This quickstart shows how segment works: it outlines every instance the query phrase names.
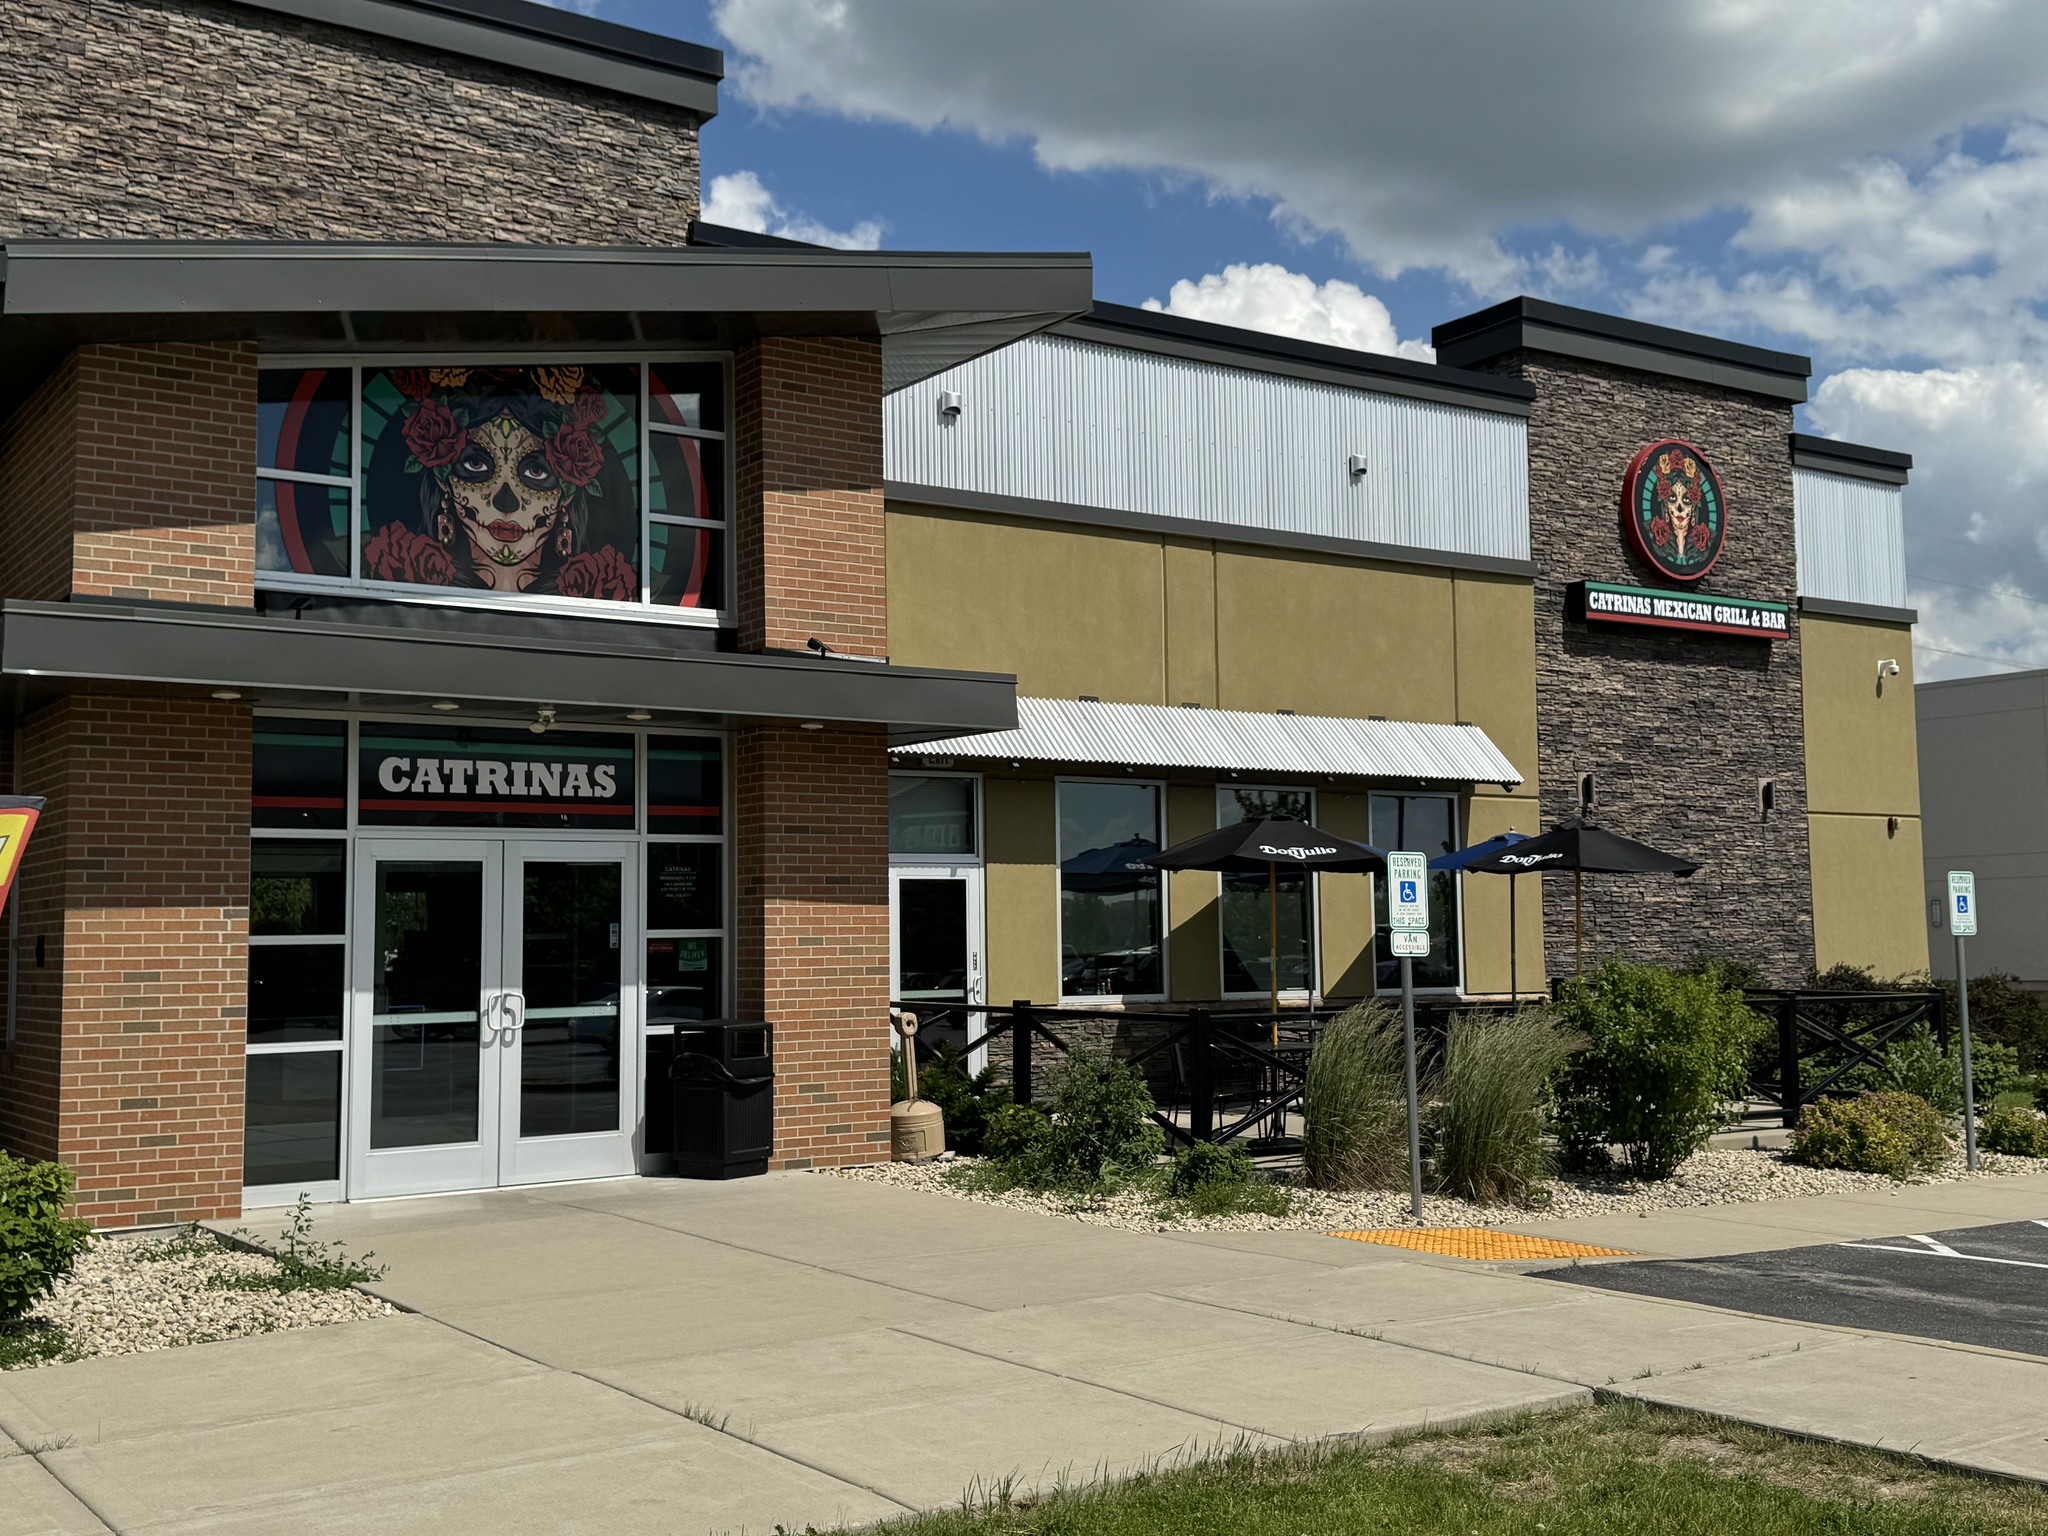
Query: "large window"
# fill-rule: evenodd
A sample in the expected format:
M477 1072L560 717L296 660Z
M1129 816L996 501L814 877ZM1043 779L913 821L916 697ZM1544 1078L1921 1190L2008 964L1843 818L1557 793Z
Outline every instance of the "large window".
M1141 863L1160 848L1161 790L1157 784L1063 780L1058 783L1062 992L1069 997L1157 997L1164 993L1162 886L1160 872Z
M1265 873L1227 873L1220 875L1221 899L1222 982L1225 994L1271 995L1273 976L1274 937L1277 933L1278 990L1302 992L1311 988L1314 962L1312 881L1305 871L1280 871L1270 885ZM1313 791L1300 788L1269 788L1220 785L1217 792L1218 827L1274 816L1307 822L1313 820Z
M1389 851L1420 852L1431 858L1459 848L1456 799L1441 795L1373 794L1370 803L1373 845ZM1453 990L1461 984L1460 928L1456 874L1439 871L1429 875L1430 956L1414 961L1413 978L1417 988ZM1392 955L1385 879L1375 881L1376 984L1383 990L1397 989L1400 981L1398 959Z
M724 362L704 361L477 363L265 367L258 376L257 569L264 584L297 588L444 589L479 599L567 604L624 603L714 617L725 603L728 488Z

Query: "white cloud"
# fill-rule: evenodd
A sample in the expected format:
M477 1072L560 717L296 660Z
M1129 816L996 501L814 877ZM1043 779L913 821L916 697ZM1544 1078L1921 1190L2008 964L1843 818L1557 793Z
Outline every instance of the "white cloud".
M1961 369L1852 369L1822 381L1809 412L1813 425L1830 435L1900 448L1915 454L1912 482L1905 494L1910 595L1921 616L1915 639L1923 649L1919 670L1923 677L1959 676L1993 669L1985 659L2048 667L2048 424L2048 369L2016 361Z
M1321 283L1274 263L1228 265L1222 272L1174 283L1165 302L1149 298L1142 306L1149 310L1360 350L1433 361L1433 349L1420 340L1401 341L1385 303L1346 280L1334 279Z
M863 220L848 230L836 230L800 214L787 210L754 172L745 170L712 178L700 212L704 222L835 248L870 250L879 248L884 226L877 220Z
M1525 280L1502 237L1518 227L1566 224L1586 235L1629 237L1718 209L1800 199L1806 184L1871 155L1913 156L1968 125L2048 110L2048 7L2032 0L1480 0L1426 6L1407 0L1301 0L1249 10L1231 0L1038 0L715 0L714 21L740 54L734 84L754 102L1028 141L1044 166L1068 171L1131 167L1194 180L1223 195L1267 199L1286 228L1338 233L1360 259L1389 275L1411 266L1438 266L1487 293Z

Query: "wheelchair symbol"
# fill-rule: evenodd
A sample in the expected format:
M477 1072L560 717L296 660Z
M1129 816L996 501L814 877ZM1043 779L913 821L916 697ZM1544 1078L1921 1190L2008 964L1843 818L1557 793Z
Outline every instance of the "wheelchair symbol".
M1414 904L1418 901L1417 887L1418 883L1413 880L1403 880L1399 882L1400 890L1399 900L1404 904Z

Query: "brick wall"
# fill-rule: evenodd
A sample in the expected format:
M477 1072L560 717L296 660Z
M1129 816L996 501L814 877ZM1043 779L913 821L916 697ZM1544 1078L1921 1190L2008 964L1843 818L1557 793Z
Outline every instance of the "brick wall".
M77 383L72 592L98 596L251 606L254 580L254 474L256 450L256 351L245 343L88 347L75 354L72 364Z
M1802 980L1813 958L1799 633L1774 644L1720 637L1587 626L1565 618L1565 587L1580 578L1671 588L1626 546L1618 501L1627 465L1639 447L1660 436L1681 437L1703 450L1721 477L1729 511L1723 554L1700 588L1708 593L1791 602L1797 594L1792 485L1786 442L1793 410L1783 402L1558 356L1524 353L1500 368L1528 380L1538 391L1529 426L1530 514L1536 588L1539 766L1545 824L1577 814L1578 776L1595 772L1600 803L1592 818L1604 827L1698 859L1703 869L1690 879L1588 875L1584 884L1587 965L1622 948L1635 959L1677 963L1703 952L1757 963L1774 984ZM1575 917L1571 877L1551 875L1544 882L1547 960L1552 975L1571 973ZM1777 810L1766 824L1756 810L1758 778L1777 781Z
M887 650L881 404L880 343L862 338L769 338L743 347L736 358L736 560L738 572L739 642L741 650L802 649L812 637L849 654L882 656Z
M256 352L245 343L84 347L72 355L0 429L0 596L55 601L72 594L244 606L253 603Z
M0 1098L0 1140L34 1155L62 1157L79 1175L78 1213L103 1226L148 1225L240 1212L247 927L250 727L247 706L207 700L84 692L46 706L23 721L23 783L49 802L23 868L18 1040Z
M77 355L73 353L0 428L0 535L0 595L57 601L70 591L70 519L77 465Z
M879 731L753 727L735 733L738 1015L776 1023L776 1166L788 1168L882 1160L888 1153L889 1051L887 1023L889 949L888 832L886 739Z
M372 239L553 244L682 244L698 205L698 134L693 114L487 63L213 0L9 0L0 32L0 237Z

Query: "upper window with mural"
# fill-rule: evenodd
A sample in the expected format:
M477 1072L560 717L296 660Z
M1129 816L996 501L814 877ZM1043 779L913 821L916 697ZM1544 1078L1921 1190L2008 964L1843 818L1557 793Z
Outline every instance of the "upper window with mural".
M646 604L712 618L725 603L727 503L723 362L424 363L264 368L259 377L256 507L258 578L266 585L303 588L442 589L486 601Z

